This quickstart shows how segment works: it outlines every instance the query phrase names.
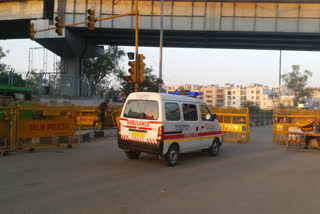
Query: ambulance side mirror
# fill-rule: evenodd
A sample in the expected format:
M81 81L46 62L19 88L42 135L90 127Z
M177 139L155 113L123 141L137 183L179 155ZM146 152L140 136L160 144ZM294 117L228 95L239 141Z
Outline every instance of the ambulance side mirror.
M214 121L215 120L217 119L217 115L215 114L212 115Z

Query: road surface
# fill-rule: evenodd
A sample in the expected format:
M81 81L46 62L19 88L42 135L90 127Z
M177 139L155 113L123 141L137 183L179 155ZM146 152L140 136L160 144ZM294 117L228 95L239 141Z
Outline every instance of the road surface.
M138 160L128 160L123 152L117 146L116 138L107 138L91 141L71 150L61 149L40 150L34 153L20 153L0 158L0 213L4 214L11 213L38 214L62 213L71 214L118 213L122 214L131 213L141 214L160 213L183 213L187 214L200 213L210 213L214 214L225 213L261 214L280 213L320 213L320 152L299 150L286 151L285 146L272 142L272 126L252 128L250 142L246 144L239 144L226 142L223 146L218 157L212 157L203 153L198 153L182 155L178 165L174 167L167 167L164 162L153 156L144 155Z

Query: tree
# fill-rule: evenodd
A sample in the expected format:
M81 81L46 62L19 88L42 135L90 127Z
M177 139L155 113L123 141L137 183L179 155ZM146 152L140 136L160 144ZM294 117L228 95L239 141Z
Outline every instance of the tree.
M14 69L10 69L12 70L7 70L0 72L0 84L9 85L11 85L23 87L25 86L25 79L24 81L21 74L16 74Z
M40 85L42 82L42 86L46 85L48 82L48 80L44 78L43 74L41 73L37 73L36 70L33 70L29 73L28 78L28 83L27 81L28 87L30 87L32 89L32 93L35 94L39 94L40 89ZM41 77L42 75L42 79Z
M5 72L7 71L9 66L2 62L2 60L5 56L6 57L9 52L8 51L4 51L2 47L0 45L0 73Z
M119 89L115 89L114 87L110 87L107 91L106 98L111 99L113 103L114 102L121 102L125 100L121 99L120 94L121 94L121 90Z
M311 93L310 91L306 89L307 82L309 77L312 77L312 72L308 70L303 71L305 72L300 72L300 66L298 65L292 65L292 72L290 72L281 76L285 83L285 87L292 93L294 94L294 106L296 106L305 98L309 98L311 97Z
M10 51L4 51L2 47L0 47L0 84L14 85L17 86L25 86L25 80L23 80L21 74L19 74L15 73L15 70L8 65L2 62L2 59L6 57L9 52Z
M97 58L84 59L84 72L85 78L91 82L92 91L96 91L95 90L99 85L103 79L113 74L119 76L122 71L120 64L121 59L125 56L125 51L120 48L116 46L109 46L105 52L105 56L95 57Z

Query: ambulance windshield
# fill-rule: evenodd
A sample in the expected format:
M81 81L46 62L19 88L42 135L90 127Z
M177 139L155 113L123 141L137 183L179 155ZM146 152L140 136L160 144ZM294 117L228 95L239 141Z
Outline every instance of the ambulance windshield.
M129 100L126 105L123 116L129 118L143 119L152 120L157 120L159 116L159 111L158 104L156 101L144 100Z

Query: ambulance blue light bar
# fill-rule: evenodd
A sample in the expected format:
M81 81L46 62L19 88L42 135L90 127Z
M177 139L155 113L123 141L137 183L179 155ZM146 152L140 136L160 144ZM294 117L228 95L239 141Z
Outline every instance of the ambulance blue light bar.
M191 96L199 96L199 93L197 92L188 92L188 95Z
M197 92L182 92L174 91L176 92L172 92L170 93L176 95L180 95L195 96L199 96L199 93Z

